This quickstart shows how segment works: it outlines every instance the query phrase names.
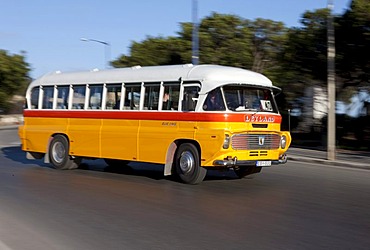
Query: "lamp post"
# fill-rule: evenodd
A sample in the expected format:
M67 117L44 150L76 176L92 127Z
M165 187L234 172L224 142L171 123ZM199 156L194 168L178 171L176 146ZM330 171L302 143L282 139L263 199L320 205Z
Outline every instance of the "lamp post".
M85 38L81 38L80 40L86 42L94 42L99 43L104 45L104 50L105 60L104 62L105 68L109 68L110 55L111 45L107 42L94 39Z
M327 4L329 11L327 22L327 67L328 101L328 108L327 141L327 160L335 160L336 156L336 128L335 105L335 96L336 92L335 79L335 39L334 32L332 11L333 7L333 0L328 0Z
M193 21L192 40L192 64L194 65L198 65L199 63L199 47L198 28L199 27L198 20L198 2L197 0L193 0L192 3L192 17Z

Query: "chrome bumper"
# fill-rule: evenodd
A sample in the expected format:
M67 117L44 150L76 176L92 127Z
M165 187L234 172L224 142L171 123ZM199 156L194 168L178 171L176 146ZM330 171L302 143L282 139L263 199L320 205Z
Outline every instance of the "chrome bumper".
M226 167L243 166L256 166L257 161L255 160L252 161L248 160L238 160L237 157L232 158L234 159L228 160L215 160L212 165ZM284 154L279 157L279 160L271 160L271 164L273 165L284 164L287 162L287 156L288 155Z

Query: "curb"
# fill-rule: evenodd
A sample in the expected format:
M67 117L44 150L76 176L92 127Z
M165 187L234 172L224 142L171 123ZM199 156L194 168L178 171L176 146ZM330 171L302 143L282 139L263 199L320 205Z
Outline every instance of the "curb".
M361 169L370 170L370 165L356 162L340 161L342 160L332 161L324 159L314 158L305 157L290 155L288 155L288 160L295 161L305 162L314 163L319 163L332 166L339 166L344 167Z

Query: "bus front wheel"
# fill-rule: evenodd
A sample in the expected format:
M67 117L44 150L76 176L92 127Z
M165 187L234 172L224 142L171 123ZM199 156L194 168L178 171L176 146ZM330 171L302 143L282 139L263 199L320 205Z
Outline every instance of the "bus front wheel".
M69 154L69 142L67 138L65 136L61 135L57 135L55 136L54 136L50 144L49 151L49 159L54 168L57 169L63 170L72 169L78 168L78 165L80 160L78 159L73 159Z
M175 163L176 167L176 171L181 180L185 183L190 184L198 184L202 182L206 175L207 170L200 166L199 154L197 148L193 144L189 143L185 143L180 145L177 151L176 156Z

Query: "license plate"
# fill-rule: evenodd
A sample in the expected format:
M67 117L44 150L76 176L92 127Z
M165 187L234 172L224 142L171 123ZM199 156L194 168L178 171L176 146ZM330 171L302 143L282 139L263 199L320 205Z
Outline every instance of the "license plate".
M271 166L271 161L257 161L256 164L256 166L261 166L259 167L266 166Z

